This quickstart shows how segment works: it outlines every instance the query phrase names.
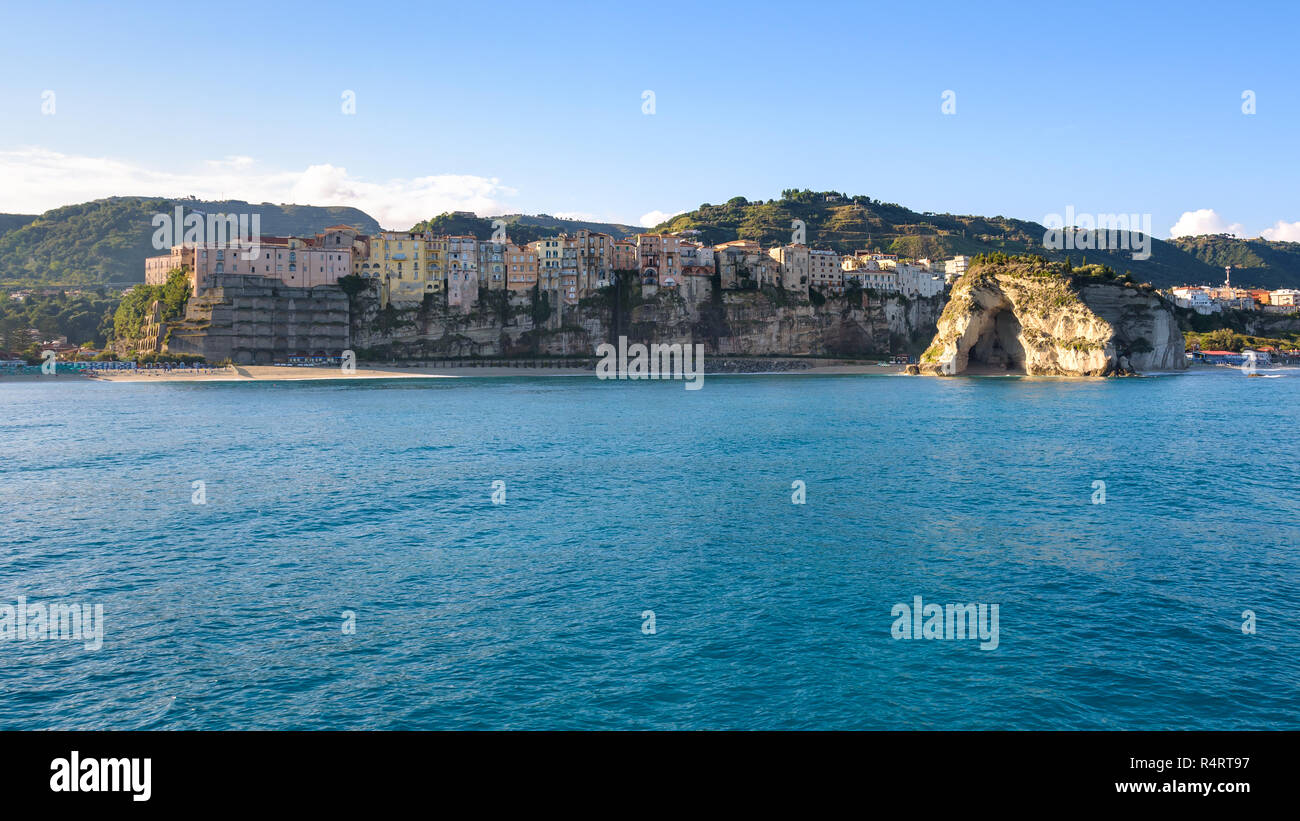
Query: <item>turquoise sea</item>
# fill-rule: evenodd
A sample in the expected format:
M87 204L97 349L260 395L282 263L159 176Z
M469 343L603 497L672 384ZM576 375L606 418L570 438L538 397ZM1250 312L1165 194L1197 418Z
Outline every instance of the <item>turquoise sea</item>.
M708 376L699 392L675 382L602 382L590 377L181 384L100 384L76 380L0 382L0 605L31 602L103 605L103 647L65 640L0 639L0 729L847 728L878 729L1296 729L1300 723L1300 370L1277 370L1258 380L1229 370L1103 381L867 376ZM972 640L894 639L893 607L926 602L998 604L999 646L988 651Z

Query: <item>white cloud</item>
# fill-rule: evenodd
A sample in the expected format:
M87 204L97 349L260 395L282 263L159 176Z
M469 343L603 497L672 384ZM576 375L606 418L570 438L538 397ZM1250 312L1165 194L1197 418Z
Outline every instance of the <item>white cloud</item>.
M1171 238L1212 234L1229 233L1239 236L1246 236L1246 231L1243 225L1239 223L1228 224L1212 209L1200 209L1195 211L1184 212L1169 232Z
M200 170L189 172L164 172L110 158L69 155L39 148L0 151L0 212L39 213L52 208L110 196L141 195L167 197L195 196L201 199L239 199L254 203L266 202L358 207L377 219L382 227L400 230L443 211L464 210L486 215L512 212L506 201L518 193L496 179L469 175L438 175L373 182L352 177L345 168L326 164L310 166L301 171L260 168L252 157L235 156L199 163Z
M239 155L230 155L222 160L210 160L205 162L206 166L216 169L230 169L251 168L255 161L251 157Z
M1300 221L1289 223L1279 220L1274 226L1263 230L1260 234L1264 239L1277 241L1300 242Z
M642 215L638 224L647 227L652 227L666 221L672 217L685 212L681 211L666 212L655 210Z

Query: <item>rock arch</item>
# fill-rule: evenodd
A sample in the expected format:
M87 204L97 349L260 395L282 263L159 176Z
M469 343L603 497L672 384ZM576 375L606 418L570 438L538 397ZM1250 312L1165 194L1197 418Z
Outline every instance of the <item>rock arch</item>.
M968 272L954 287L931 346L924 352L918 371L943 375L991 373L1022 373L1030 375L1106 376L1144 370L1174 370L1186 367L1181 333L1167 303L1149 290L1113 282L1089 282L1080 287L1069 277L1055 275L1038 265L1023 263L1007 268Z
M981 303L972 313L971 321L957 343L956 363L958 372L1002 372L1027 373L1027 354L1022 336L1024 328L1013 303L1004 295L999 294L996 299L987 300L988 304Z

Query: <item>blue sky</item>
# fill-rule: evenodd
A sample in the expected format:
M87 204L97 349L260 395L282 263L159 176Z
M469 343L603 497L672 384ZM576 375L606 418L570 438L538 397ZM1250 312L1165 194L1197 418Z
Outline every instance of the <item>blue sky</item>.
M737 196L769 199L789 187L842 190L927 210L1042 219L1049 213L1150 213L1157 237L1181 220L1191 228L1300 239L1300 175L1296 160L1300 114L1297 4L1104 3L1083 7L1034 3L503 3L10 4L0 61L0 212L31 212L109 194L193 195L362 206L391 228L448 209L565 214L631 222ZM343 91L356 94L356 114L341 113ZM955 91L956 114L941 113L945 90ZM1255 92L1256 114L1242 114L1244 90ZM654 91L655 112L642 113L645 90ZM41 111L45 91L53 91L54 113Z

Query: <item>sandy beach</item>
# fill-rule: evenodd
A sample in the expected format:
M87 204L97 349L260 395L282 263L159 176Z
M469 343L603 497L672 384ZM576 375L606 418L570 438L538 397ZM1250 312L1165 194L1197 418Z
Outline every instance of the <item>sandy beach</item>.
M226 382L249 381L294 381L356 379L394 379L544 376L591 376L595 373L589 368L557 367L528 368L518 367L428 367L358 366L353 373L346 374L336 367L250 366L233 367L211 373L187 373L180 371L137 371L109 372L79 377L105 382ZM778 373L782 375L842 375L863 374L888 375L902 372L903 366L861 363L816 366L804 369L754 373ZM746 375L727 371L711 372L706 368L706 377ZM18 379L40 379L40 376L25 376Z

